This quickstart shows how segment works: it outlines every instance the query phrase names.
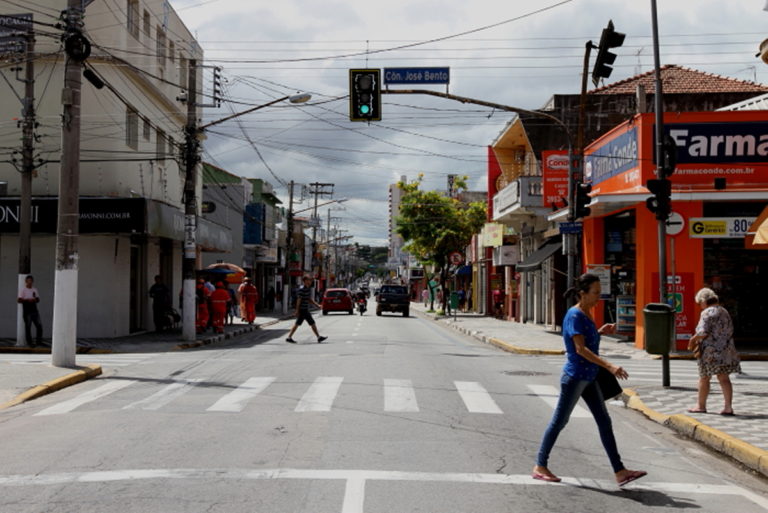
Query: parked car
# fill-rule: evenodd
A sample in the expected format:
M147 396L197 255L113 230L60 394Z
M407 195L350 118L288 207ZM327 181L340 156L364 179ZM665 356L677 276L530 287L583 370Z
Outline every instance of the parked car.
M383 285L380 289L377 298L377 302L376 315L381 316L382 312L386 311L391 312L402 312L404 317L409 317L410 298L407 287L402 285Z
M322 314L325 315L332 311L344 311L351 315L354 313L354 305L351 292L348 288L330 288L325 291L321 304L322 308Z

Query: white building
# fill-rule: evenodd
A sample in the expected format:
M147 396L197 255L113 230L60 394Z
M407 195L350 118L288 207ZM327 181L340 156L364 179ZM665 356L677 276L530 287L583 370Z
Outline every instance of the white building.
M92 45L92 53L86 62L107 84L101 90L85 79L82 84L80 202L78 337L113 337L153 328L150 301L146 292L158 273L176 296L181 287L181 247L184 234L183 197L184 171L179 159L188 107L180 99L187 86L190 58L202 62L202 53L196 41L167 2L160 0L130 0L117 3L105 0L95 0L87 4L83 33ZM61 127L64 56L59 39L42 34L56 30L46 28L36 35L34 59L37 122L35 155L43 160L33 174L32 189L33 205L31 270L42 298L39 306L47 339L51 334ZM0 337L15 338L16 329L16 291L19 251L18 224L20 173L9 163L0 163L0 180L8 182L6 197L0 197L0 302ZM9 82L23 95L23 85L16 81L10 66L0 68L7 78L2 84L0 148L20 148L21 132L14 120L22 107L9 87ZM233 244L229 232L203 219L198 226L198 244L207 249L228 249ZM67 6L66 0L35 0L34 19L51 22L42 12L57 17ZM198 178L197 198L201 198L201 182ZM197 73L198 84L202 84L202 73Z
M404 276L408 265L408 254L403 251L404 239L396 232L397 224L396 218L400 215L400 205L403 192L396 183L389 185L388 200L388 239L389 243L388 258L388 267L396 272L398 276ZM402 176L401 181L406 183L407 177Z

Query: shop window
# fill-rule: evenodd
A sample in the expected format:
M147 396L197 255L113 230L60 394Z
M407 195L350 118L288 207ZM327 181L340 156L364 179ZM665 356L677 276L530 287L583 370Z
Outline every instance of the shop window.
M166 36L164 31L163 31L162 27L158 26L156 32L156 52L158 60L161 66L165 66L166 56L167 52L166 45Z
M166 156L166 136L163 130L157 129L156 132L156 160L165 160Z
M145 36L148 41L151 34L151 18L150 14L147 10L143 10L143 31Z

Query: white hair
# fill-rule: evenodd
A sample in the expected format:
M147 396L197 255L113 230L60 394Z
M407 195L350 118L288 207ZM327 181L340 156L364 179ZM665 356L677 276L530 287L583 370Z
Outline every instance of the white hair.
M719 298L715 292L711 288L704 287L697 292L695 296L695 302L697 303L704 302L708 305L714 304L719 302Z

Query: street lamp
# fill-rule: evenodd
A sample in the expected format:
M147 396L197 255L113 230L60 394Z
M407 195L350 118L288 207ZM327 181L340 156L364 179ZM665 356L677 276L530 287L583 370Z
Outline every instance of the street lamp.
M200 159L199 154L199 145L205 130L211 127L232 119L287 100L292 104L305 103L311 99L311 95L304 93L293 95L288 95L211 122L197 126L197 65L196 60L190 60L189 65L189 77L188 118L185 130L185 158L186 170L184 191L185 195L185 232L183 254L183 295L182 308L183 312L182 329L183 340L192 341L196 339L195 270L196 257L197 199L196 194L197 184L197 165Z

